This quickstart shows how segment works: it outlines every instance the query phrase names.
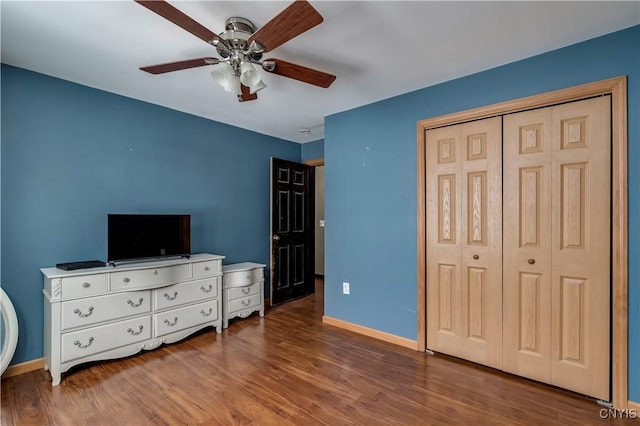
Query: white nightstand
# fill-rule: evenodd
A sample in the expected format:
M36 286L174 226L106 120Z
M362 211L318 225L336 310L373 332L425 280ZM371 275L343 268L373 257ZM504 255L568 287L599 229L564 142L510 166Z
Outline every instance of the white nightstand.
M266 265L248 262L233 264L223 265L222 269L223 275L223 328L228 328L228 320L237 317L246 318L254 312L259 311L260 318L264 316L264 269Z

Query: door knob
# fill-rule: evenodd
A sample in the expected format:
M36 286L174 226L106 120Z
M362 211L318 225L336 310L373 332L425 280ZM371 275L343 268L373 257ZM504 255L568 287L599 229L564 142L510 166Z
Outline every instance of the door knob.
M533 259L528 259L528 263L532 265L535 264L535 260Z
M480 259L479 258L479 255L475 254L477 255L473 255L473 259L476 260Z
M276 235L274 235L273 238L274 241L278 241L280 240L280 236Z

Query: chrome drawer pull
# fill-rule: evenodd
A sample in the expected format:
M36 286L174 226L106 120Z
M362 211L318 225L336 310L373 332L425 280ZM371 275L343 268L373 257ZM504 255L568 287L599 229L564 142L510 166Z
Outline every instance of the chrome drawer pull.
M132 335L137 335L141 334L142 330L143 330L143 326L141 324L139 327L139 331L137 331L137 332L130 328L127 329L127 333L128 332Z
M203 310L200 311L201 314L206 317L210 315L211 315L212 311L212 307L211 309L210 307L208 313Z
M123 280L123 282L128 283L130 282L130 279L127 277L126 276Z
M177 291L174 291L173 294L173 296L171 296L166 293L164 293L164 297L168 300L174 300L177 296Z
M153 274L156 275L158 275L158 271L156 270L154 270Z
M252 303L248 300L242 300L241 303L244 307L245 305L245 307L250 305Z
M127 300L127 304L128 304L132 307L138 307L142 304L143 300L143 298L139 298L139 300L137 304L131 300Z
M177 316L176 318L175 316L173 322L171 322L167 319L163 320L165 321L163 322L169 326L175 326L178 320Z
M87 317L91 315L94 309L93 305L88 308L88 313L84 314L78 309L75 309L73 312L78 315L78 316L83 318Z
M208 293L212 290L212 286L213 285L209 284L208 288L206 288L203 286L200 287L201 291L205 292L203 293Z
M82 284L83 288L88 288L92 285L89 282L85 282Z
M246 295L250 293L251 289L249 288L242 288L241 293L242 291L242 294Z
M81 344L81 342L77 340L74 343L74 345L78 346L81 350L90 346L94 340L94 338L92 337L90 337L87 344L85 345Z

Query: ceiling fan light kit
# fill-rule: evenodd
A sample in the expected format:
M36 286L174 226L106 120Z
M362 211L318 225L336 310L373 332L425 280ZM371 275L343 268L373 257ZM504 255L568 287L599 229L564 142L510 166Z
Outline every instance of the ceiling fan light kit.
M215 81L222 86L225 91L236 94L241 94L240 84L240 79L236 76L235 76L232 68L230 64L222 62L219 67L215 70L211 72L211 75L214 80Z
M254 65L260 65L264 71L324 88L329 87L336 77L324 72L276 59L261 60L264 52L270 51L322 22L322 17L307 1L296 1L258 30L250 20L240 17L227 18L224 32L217 35L204 27L165 1L148 1L136 0L138 3L214 46L221 58L201 58L143 67L139 69L152 74L157 74L208 65L219 66L211 74L214 80L223 87L225 91L236 94L240 102L257 99L257 92L266 87Z

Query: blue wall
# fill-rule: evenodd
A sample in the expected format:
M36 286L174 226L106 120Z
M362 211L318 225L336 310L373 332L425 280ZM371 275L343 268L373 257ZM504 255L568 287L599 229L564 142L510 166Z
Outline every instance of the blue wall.
M324 158L324 138L316 141L305 143L301 145L301 161L305 161L319 159Z
M623 75L628 75L629 243L629 398L640 402L640 262L640 225L636 218L640 217L640 168L633 166L640 162L640 25L629 29L469 76L327 117L325 121L325 215L327 226L325 233L325 315L413 339L417 339L416 312L416 190L416 122L423 119ZM342 281L351 282L351 296L341 295Z
M192 215L192 251L226 255L225 263L249 260L269 264L269 156L300 162L301 145L89 88L2 64L1 193L2 260L1 283L17 309L20 336L13 364L41 357L43 353L43 279L39 269L59 262L106 258L106 219L108 213L188 213Z

